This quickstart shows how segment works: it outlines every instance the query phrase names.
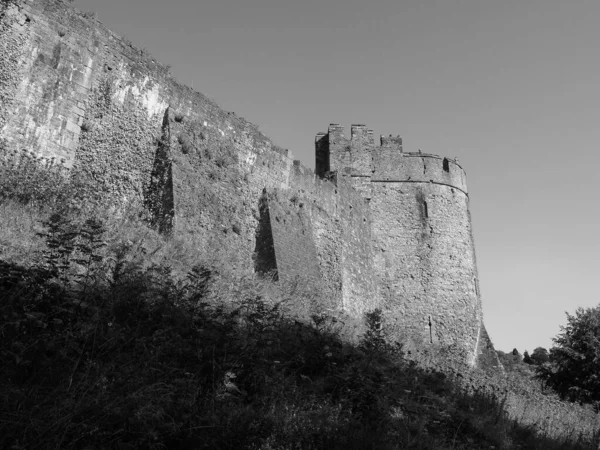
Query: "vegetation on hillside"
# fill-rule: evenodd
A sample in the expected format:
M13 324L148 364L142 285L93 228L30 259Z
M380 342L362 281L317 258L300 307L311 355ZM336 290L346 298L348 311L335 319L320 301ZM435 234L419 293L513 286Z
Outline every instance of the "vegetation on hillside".
M231 270L226 258L211 250L204 255L191 254L177 237L164 238L147 226L141 210L117 213L88 208L78 199L76 181L68 182L58 173L37 171L35 162L0 167L0 449L72 448L367 449L413 448L418 449L597 449L598 439L596 423L561 429L534 410L512 415L508 393L483 386L492 379L422 368L404 358L401 346L388 340L380 326L381 312L368 314L362 327L352 328L349 320L332 312L306 311L298 305L307 302L298 286L285 286Z
M564 399L592 404L596 410L600 410L600 307L583 309L578 307L574 315L567 314L567 325L561 328L561 333L553 340L555 344L548 355L544 355L550 363L539 365L536 376L560 395Z

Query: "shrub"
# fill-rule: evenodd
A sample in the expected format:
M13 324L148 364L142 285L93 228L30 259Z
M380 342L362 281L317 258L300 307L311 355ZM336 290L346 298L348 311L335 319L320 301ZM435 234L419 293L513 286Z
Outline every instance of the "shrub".
M95 20L97 18L97 14L93 11L88 11L86 12L82 12L81 15L83 18L91 20Z
M178 136L178 141L181 146L182 153L186 155L190 153L194 150L194 146L192 140L191 140L188 135L182 134Z
M586 309L578 308L573 316L567 313L567 325L561 328L562 332L553 339L554 345L550 351L551 364L544 364L538 367L537 375L546 385L554 390L564 399L594 404L597 408L600 403L600 361L598 357L600 353L600 307ZM541 351L537 354L544 355Z
M530 358L534 364L539 365L549 362L549 354L547 349L541 347L537 347L533 352Z
M93 127L92 123L90 121L86 120L82 122L81 128L82 132L87 132L92 131Z

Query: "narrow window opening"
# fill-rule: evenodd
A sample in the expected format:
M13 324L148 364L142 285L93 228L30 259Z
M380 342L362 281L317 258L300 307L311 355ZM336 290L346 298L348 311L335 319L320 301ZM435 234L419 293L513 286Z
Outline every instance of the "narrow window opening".
M477 280L478 279L474 278L474 282L475 292L477 296L479 296L479 292Z
M444 158L443 161L443 169L445 172L449 172L449 162L447 158Z
M429 217L428 212L428 207L427 202L424 201L423 203L424 217L427 218Z
M429 333L430 335L430 341L431 345L433 343L432 330L432 320L430 315L428 318Z

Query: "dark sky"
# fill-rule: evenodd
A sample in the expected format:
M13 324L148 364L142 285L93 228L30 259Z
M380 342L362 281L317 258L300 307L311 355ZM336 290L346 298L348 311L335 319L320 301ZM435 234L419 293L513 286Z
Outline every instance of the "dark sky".
M403 135L406 151L420 150L458 158L467 172L486 326L498 350L547 348L565 320L565 311L573 312L577 306L595 306L598 302L593 280L598 276L600 246L598 201L600 164L598 115L600 99L598 44L600 40L600 2L577 0L293 0L75 0L76 8L95 11L102 22L172 67L173 76L216 100L219 104L256 124L278 144L289 149L308 165L314 166L314 135L332 123L369 125L378 134Z

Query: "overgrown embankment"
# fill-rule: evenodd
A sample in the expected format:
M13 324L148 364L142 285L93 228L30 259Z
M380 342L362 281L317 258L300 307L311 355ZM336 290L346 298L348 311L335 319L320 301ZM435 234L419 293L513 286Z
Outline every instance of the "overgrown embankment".
M53 448L146 448L363 449L367 448L466 449L585 449L598 447L594 423L551 431L543 426L543 418L508 416L510 397L508 390L475 388L483 383L474 372L462 383L441 371L421 369L403 358L401 346L385 341L377 311L367 315L364 324L353 327L343 317L298 307L308 302L299 286L283 286L267 280L237 276L218 249L208 249L205 255L190 253L185 242L164 238L148 227L142 210L118 214L110 211L87 210L77 198L76 181L71 182L47 172L37 172L31 164L0 178L0 447L18 449Z

